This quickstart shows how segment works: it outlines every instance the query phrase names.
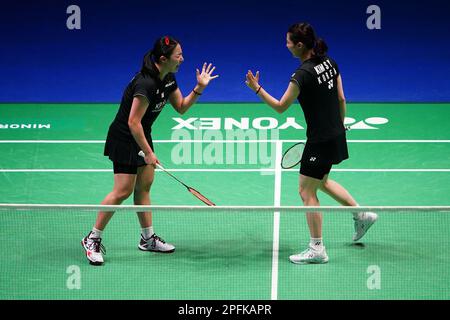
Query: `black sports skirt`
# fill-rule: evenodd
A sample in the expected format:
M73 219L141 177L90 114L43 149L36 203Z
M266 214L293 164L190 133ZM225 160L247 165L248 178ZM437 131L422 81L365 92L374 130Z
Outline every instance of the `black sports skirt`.
M333 139L322 142L312 142L307 141L302 157L302 162L307 161L314 161L318 165L322 165L337 164L344 160L349 158L345 132L338 136ZM312 160L310 159L315 158Z
M137 154L142 150L138 145L134 139L131 141L124 141L111 136L109 133L105 144L104 151L104 155L109 157L110 160L116 163L125 165L134 166L140 167L146 164L143 158ZM154 152L154 147L152 141L151 135L146 137L149 144Z

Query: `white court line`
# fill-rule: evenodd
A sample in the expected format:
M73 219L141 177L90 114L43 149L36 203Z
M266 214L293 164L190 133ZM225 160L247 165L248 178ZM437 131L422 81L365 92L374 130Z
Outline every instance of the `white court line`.
M297 172L300 170L296 169L282 169L278 167L274 169L269 168L249 169L167 169L166 167L166 171L175 172L273 172L277 175L277 171L284 172L284 171ZM339 172L450 172L450 169L333 169L330 171ZM25 169L0 169L0 172L82 172L112 172L112 169L29 169L23 168ZM160 171L158 168L156 171Z
M273 220L273 241L272 264L272 271L271 294L271 300L277 300L278 282L278 270L279 248L279 238L280 216L280 212L275 210ZM280 206L281 204L282 171L280 166L276 166L275 170L274 193L274 206ZM275 155L276 159L276 163L281 163L282 153L282 142L278 141L276 144L276 151Z
M347 140L348 143L450 143L450 140ZM283 142L288 142L295 143L303 140L283 140Z
M2 144L53 144L104 144L106 140L0 140L1 145Z
M450 172L450 169L443 169L437 168L439 169L333 169L330 171L339 172ZM297 170L292 170L295 171L299 171Z
M113 170L111 169L0 169L0 172L12 173L19 172L79 172L83 173L88 172L86 173L93 172L113 172Z
M302 139L294 140L289 139L287 140L153 140L153 142L158 143L270 143L275 143L278 141L289 143L294 143L304 141L306 140ZM104 144L106 140L0 140L0 144ZM450 143L450 140L347 140L348 143Z

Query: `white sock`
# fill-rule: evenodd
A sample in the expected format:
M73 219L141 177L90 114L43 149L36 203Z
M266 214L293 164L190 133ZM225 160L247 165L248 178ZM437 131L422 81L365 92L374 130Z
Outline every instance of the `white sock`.
M102 238L102 236L103 230L96 229L95 227L94 227L91 232L88 238Z
M315 249L321 249L323 246L323 242L322 238L310 238L310 246Z
M153 231L153 227L151 226L147 228L142 228L142 233L141 231L142 236L146 239L149 239L154 233Z

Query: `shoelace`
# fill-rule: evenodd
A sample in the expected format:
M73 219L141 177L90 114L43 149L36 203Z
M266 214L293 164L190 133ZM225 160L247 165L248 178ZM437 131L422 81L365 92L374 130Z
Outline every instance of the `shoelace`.
M99 252L106 255L106 251L105 247L101 243L101 238L88 238L87 241L87 245L89 250L93 250L93 251L98 253Z
M312 248L311 250L311 248L308 248L301 252L301 255L306 255L307 253L311 253Z
M152 239L152 243L151 245L152 247L156 247L156 241L160 241L161 243L165 244L165 241L155 234L151 236L149 240Z
M300 253L303 255L307 255L308 257L312 257L317 250L316 250L313 248L309 247L302 252Z

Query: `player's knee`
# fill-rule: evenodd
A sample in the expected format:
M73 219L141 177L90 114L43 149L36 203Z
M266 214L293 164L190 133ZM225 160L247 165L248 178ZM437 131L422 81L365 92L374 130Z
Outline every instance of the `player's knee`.
M114 195L119 201L123 201L129 198L133 191L132 189L119 189L114 191Z
M135 194L140 193L149 193L151 188L152 182L147 182L149 183L141 184L136 184L134 192Z
M300 187L299 192L299 194L303 202L306 202L312 199L316 198L316 194L315 191L311 190L307 188Z
M327 181L329 180L327 180L323 182L319 185L320 190L325 191L329 189L329 184L331 184Z

